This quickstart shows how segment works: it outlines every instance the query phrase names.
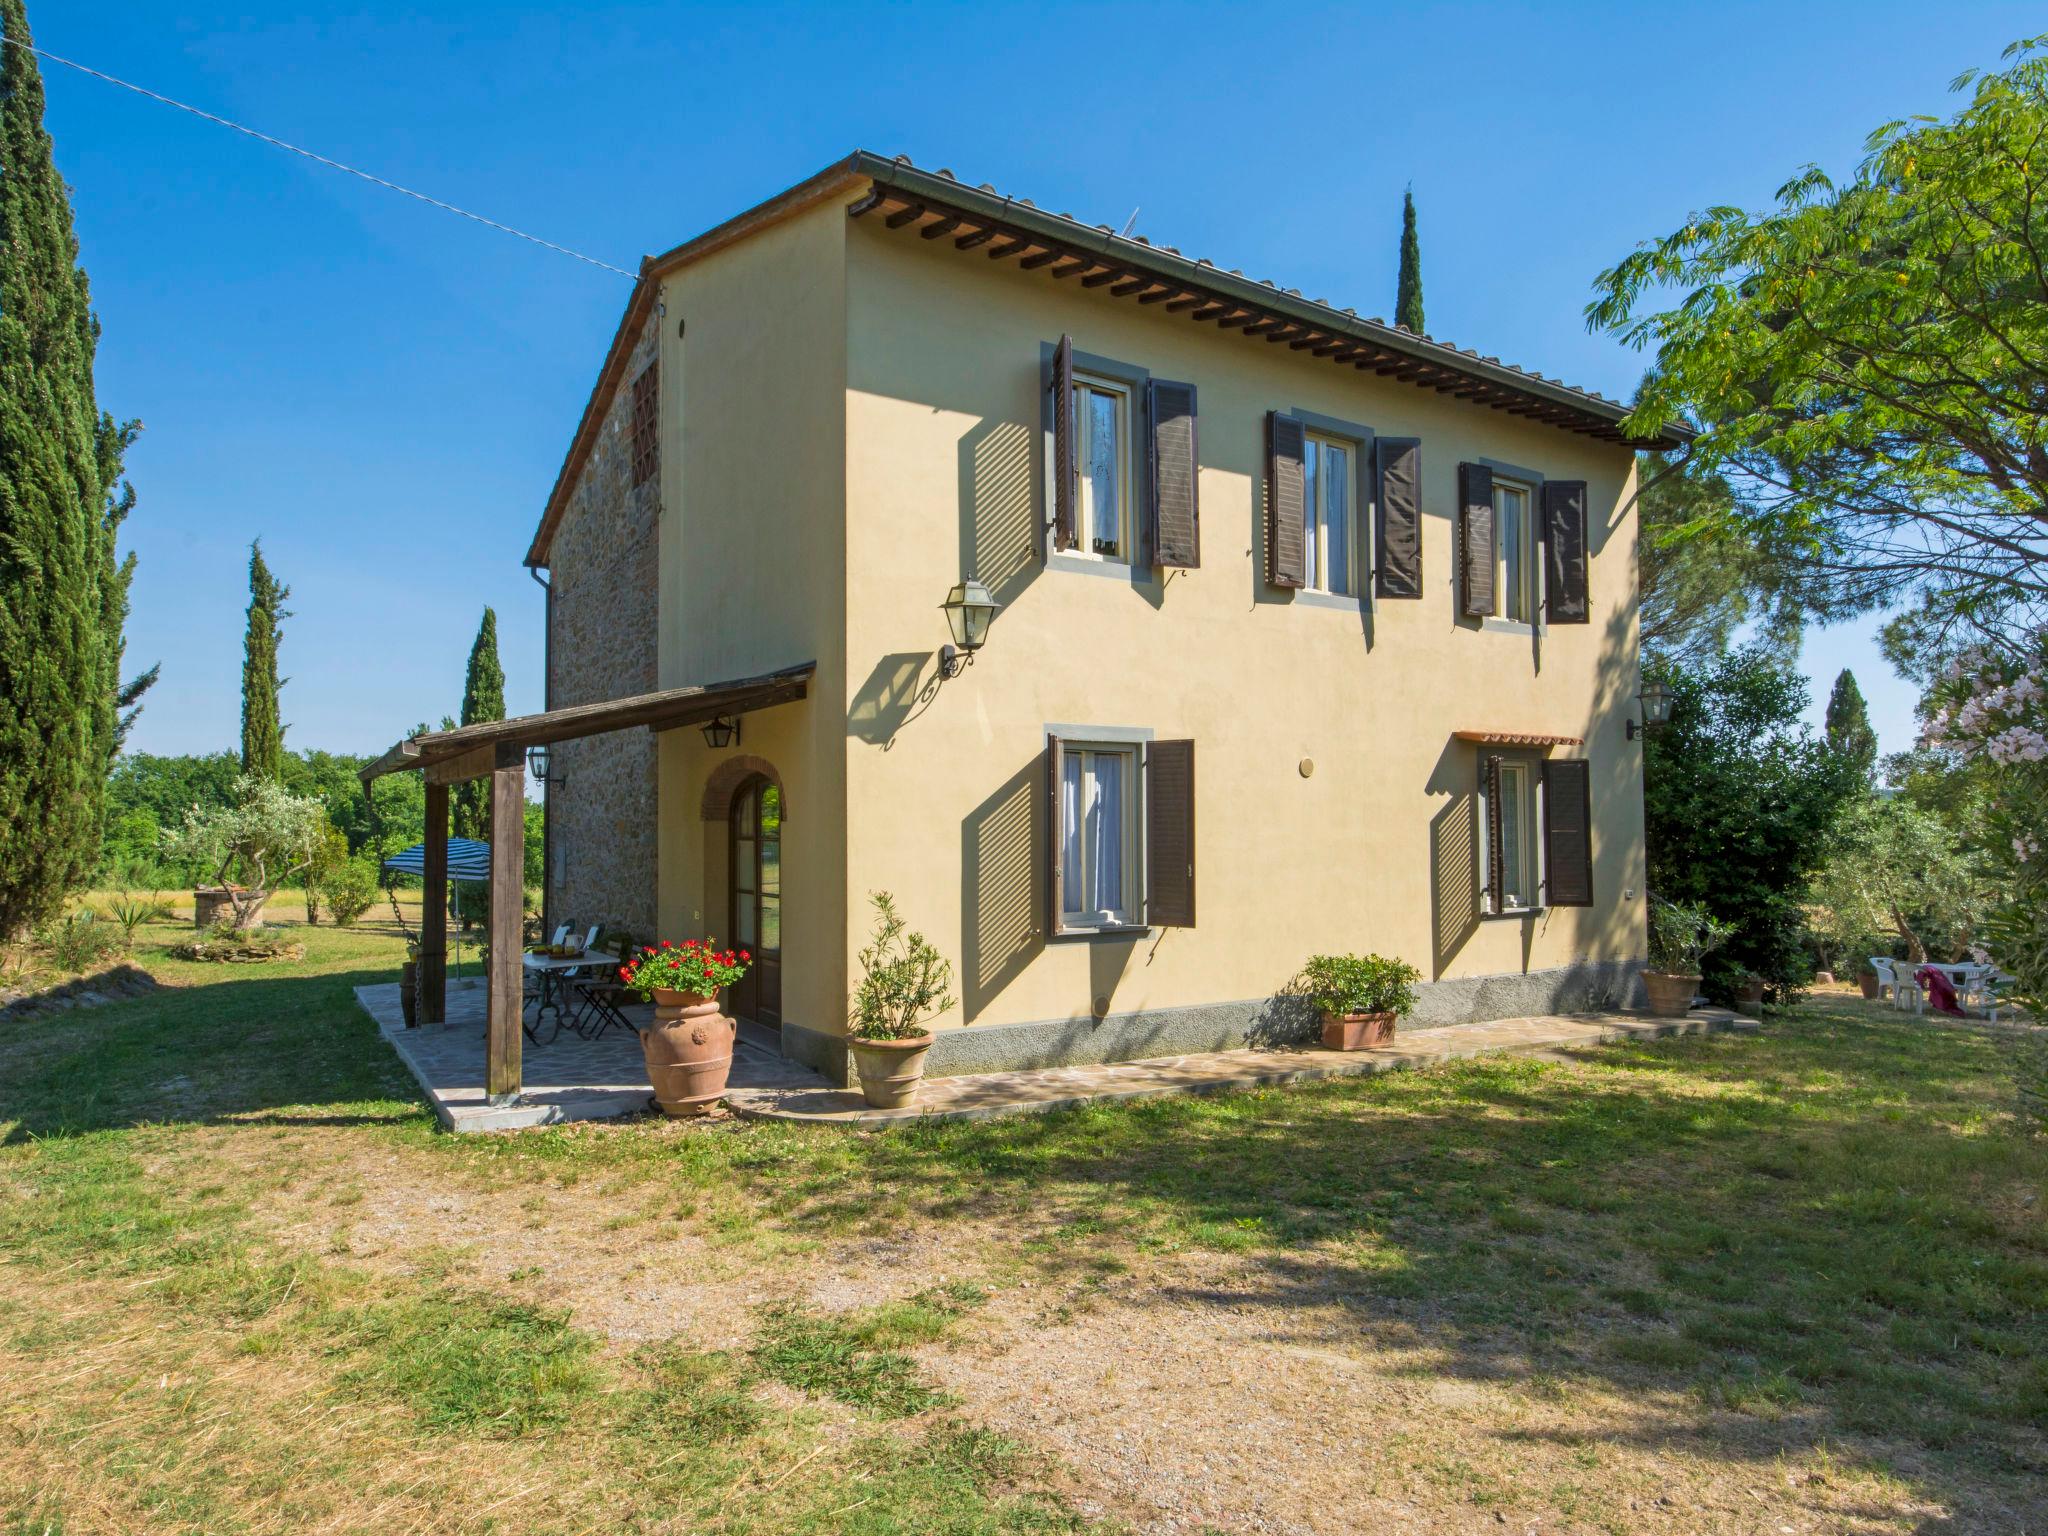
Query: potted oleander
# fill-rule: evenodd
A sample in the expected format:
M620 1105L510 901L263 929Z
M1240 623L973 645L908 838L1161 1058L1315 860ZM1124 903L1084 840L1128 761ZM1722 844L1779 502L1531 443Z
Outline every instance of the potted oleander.
M873 938L859 954L862 972L849 1009L848 1046L866 1104L878 1108L902 1108L915 1102L934 1037L925 1022L955 1005L948 991L953 969L920 932L908 931L889 893L879 892L870 897L877 916Z
M717 995L747 972L752 960L747 949L718 949L709 941L689 940L679 944L668 941L641 950L619 968L620 982L637 996L655 1004L654 1019L639 1032L656 1104L666 1114L676 1117L699 1115L710 1111L725 1094L736 1038L737 1020L721 1011Z
M1665 1017L1681 1017L1688 1013L1702 981L1701 965L1704 955L1723 946L1734 934L1733 924L1714 918L1702 904L1652 898L1649 917L1649 968L1643 972L1650 1014Z
M1406 962L1370 954L1363 956L1346 954L1312 956L1301 971L1300 985L1321 1018L1322 1043L1329 1049L1356 1050L1387 1044L1394 1036L1399 1018L1412 1010L1415 1000L1413 985L1421 973Z

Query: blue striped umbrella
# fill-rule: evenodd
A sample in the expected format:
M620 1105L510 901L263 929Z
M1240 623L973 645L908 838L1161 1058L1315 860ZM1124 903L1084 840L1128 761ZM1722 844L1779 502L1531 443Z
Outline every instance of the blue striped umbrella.
M450 880L483 881L490 879L490 846L485 842L460 838L449 838L447 846L447 875ZM384 868L423 876L425 865L425 844L421 843L383 860Z

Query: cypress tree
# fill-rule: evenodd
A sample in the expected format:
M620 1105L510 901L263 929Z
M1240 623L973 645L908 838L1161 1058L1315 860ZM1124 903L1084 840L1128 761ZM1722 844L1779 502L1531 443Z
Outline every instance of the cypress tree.
M1403 226L1400 249L1395 318L1397 324L1419 335L1425 332L1422 284L1415 208L1411 189L1404 191Z
M282 779L284 727L280 717L280 691L284 681L278 674L278 653L282 620L290 615L281 605L289 596L289 588L278 582L263 559L259 540L252 541L249 574L250 603L247 611L242 706L242 773L272 780Z
M122 641L132 563L116 560L116 534L134 499L121 480L122 457L139 426L117 423L97 406L92 373L98 335L65 189L43 121L45 101L35 56L15 44L30 41L23 0L0 0L0 938L9 938L53 914L98 862L108 772L117 741Z
M1838 676L1833 686L1825 713L1824 732L1827 741L1834 750L1858 763L1866 776L1874 769L1878 744L1874 730L1869 722L1867 705L1851 669L1844 668Z
M497 624L494 610L486 606L468 661L460 722L464 725L505 719L504 676L498 653ZM456 786L451 809L452 832L456 836L486 841L491 837L489 779L469 780Z

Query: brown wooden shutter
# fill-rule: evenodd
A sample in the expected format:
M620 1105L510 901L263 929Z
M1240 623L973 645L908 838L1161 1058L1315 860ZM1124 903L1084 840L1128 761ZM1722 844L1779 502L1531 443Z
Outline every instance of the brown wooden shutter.
M1074 418L1074 374L1072 337L1063 334L1055 348L1049 371L1048 387L1053 395L1054 452L1049 493L1052 510L1053 545L1057 549L1069 549L1075 545L1076 513L1076 459L1077 437Z
M1551 624L1580 624L1589 623L1587 519L1587 484L1579 481L1545 481L1542 487L1546 571L1547 617Z
M1375 483L1379 522L1375 588L1381 598L1418 599L1422 597L1421 462L1418 438L1380 438L1375 441Z
M1276 410L1268 416L1268 496L1267 543L1269 582L1278 587L1301 588L1306 582L1304 434L1302 422Z
M1145 750L1147 854L1147 923L1153 926L1195 926L1195 808L1194 745L1190 739L1151 742Z
M1583 759L1545 761L1542 767L1544 808L1543 821L1546 903L1551 906L1591 906L1593 899L1590 830L1589 764Z
M1497 914L1505 911L1505 866L1503 840L1501 793L1501 758L1489 754L1482 761L1481 783L1485 803L1486 829L1485 911Z
M1064 745L1061 738L1049 735L1047 752L1048 772L1048 815L1046 845L1047 886L1049 905L1047 932L1055 935L1063 931L1064 896L1062 860L1062 792Z
M1461 613L1467 617L1491 616L1495 610L1495 521L1492 494L1492 469L1482 464L1462 463L1459 467L1460 525L1460 577Z
M1150 545L1153 563L1162 567L1199 568L1198 443L1197 391L1194 385L1152 379L1147 390L1151 443Z

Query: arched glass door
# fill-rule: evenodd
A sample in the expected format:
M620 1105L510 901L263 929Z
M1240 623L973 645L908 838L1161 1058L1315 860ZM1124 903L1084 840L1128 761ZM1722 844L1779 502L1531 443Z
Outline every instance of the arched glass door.
M781 1020L781 923L780 788L759 775L744 783L736 793L731 814L729 945L751 951L755 961L746 975L730 989L730 1004L736 1016L777 1027Z

